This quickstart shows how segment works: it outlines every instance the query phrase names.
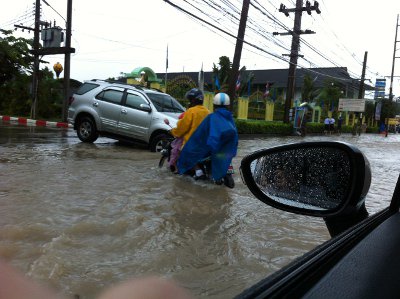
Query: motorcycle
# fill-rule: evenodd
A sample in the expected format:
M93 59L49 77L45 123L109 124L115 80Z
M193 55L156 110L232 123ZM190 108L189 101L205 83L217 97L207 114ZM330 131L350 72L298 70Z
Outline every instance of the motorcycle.
M218 185L224 185L230 188L234 188L235 184L233 176L234 170L232 164L229 165L226 175L222 179L215 181L212 177L212 173L211 169L212 169L211 157L207 157L198 162L198 165L205 175L204 179L212 182ZM174 144L173 144L176 139L170 138L164 141L162 145L161 156L158 166L161 168L164 166L165 161L168 161L170 171L174 173L178 173L176 167L170 163L171 159L171 154L173 150ZM184 174L194 177L195 173L193 169Z

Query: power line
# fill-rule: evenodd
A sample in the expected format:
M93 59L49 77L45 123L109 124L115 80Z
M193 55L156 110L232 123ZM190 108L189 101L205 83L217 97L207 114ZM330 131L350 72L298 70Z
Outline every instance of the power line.
M55 12L66 22L67 22L65 18L56 10L45 0L42 0L42 2L46 4L48 6Z
M230 33L203 19L186 10L179 6L175 4L168 0L163 0L166 2L177 9L203 22L217 30L218 30L226 34L235 39L237 38L235 35ZM245 40L242 42L253 47L261 51L276 57L283 60L283 59L276 54L270 52L264 49L263 49L256 45Z
M4 28L7 27L12 26L17 23L21 24L22 23L26 23L30 21L34 21L34 12L33 8L29 10L28 9L23 12L22 15L21 15L10 20L0 25Z
M317 75L318 76L323 77L330 78L334 80L339 81L351 82L354 80L352 79L345 79L342 77L338 77L319 72L316 70L310 70L310 69L299 64L297 64L298 67L304 69ZM273 55L269 52L262 51L262 52L270 55L273 57L268 57L260 53L260 54L257 53L249 49L245 48L245 50L264 57L270 59L275 60L272 58L276 58L280 61L283 61L287 63L290 63L290 61L284 58L279 56L278 54L272 53ZM200 18L195 18L194 16L190 16L190 17L198 22L204 22L204 20ZM252 43L248 43L244 41L246 43L252 47ZM216 20L214 21L219 24L220 24L220 22ZM209 14L205 14L211 18L212 18ZM257 50L261 50L257 47L256 48ZM265 34L261 36L265 37ZM268 40L272 40L274 39L270 39ZM319 66L315 66L316 68ZM355 87L354 90L356 90ZM255 31L257 30L252 30Z
M233 34L217 27L209 22L193 14L179 6L175 4L170 1L164 1L166 2L172 6L190 16L191 18L206 24L219 31L231 37L236 39L236 36ZM278 54L267 51L245 40L243 42L248 45L262 52L272 56L272 57L277 59L278 61L282 61L286 63L291 63L288 60ZM313 70L312 72L320 76L329 77L333 79L338 80L344 81L345 80L350 81L347 79L343 79L343 77L340 77L330 76L320 72ZM300 65L296 65L299 67L305 69L309 69L305 67ZM220 24L219 20L215 20L216 23ZM210 15L205 13L205 15L210 16L208 17L212 18ZM256 53L247 49L247 51L249 51L256 54ZM311 46L311 49L316 49ZM258 54L264 57L266 57L261 54ZM341 66L335 65L339 68ZM271 57L267 57L267 58L272 59ZM263 37L265 38L265 34ZM332 63L334 63L333 60ZM324 57L322 54L321 55Z

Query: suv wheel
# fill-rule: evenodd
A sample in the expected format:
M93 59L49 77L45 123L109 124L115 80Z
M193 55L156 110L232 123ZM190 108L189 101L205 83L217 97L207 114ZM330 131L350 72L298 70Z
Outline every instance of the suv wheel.
M78 138L83 142L92 143L97 139L99 135L97 131L96 126L92 118L91 118L87 116L81 118L78 122L77 131Z
M173 139L170 135L166 134L159 134L155 136L154 136L151 141L150 144L150 151L153 152L159 152L163 149L164 149L167 143Z

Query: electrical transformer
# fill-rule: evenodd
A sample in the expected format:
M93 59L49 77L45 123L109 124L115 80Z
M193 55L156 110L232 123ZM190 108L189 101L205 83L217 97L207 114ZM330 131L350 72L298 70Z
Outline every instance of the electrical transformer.
M62 42L64 41L64 34L62 30L62 28L57 26L57 27L48 28L42 29L41 34L41 38L43 42L43 46L44 48L55 47L60 47Z

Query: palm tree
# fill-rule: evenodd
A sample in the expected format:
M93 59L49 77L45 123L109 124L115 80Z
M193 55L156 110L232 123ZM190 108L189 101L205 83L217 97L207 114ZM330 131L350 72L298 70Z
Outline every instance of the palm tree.
M219 68L214 62L213 67L213 73L215 90L219 91L220 92L226 92L228 91L228 87L230 76L232 64L230 61L229 57L225 56L221 56L219 59L219 64L218 62Z
M316 89L314 86L315 81L317 78L317 77L313 79L310 75L309 76L308 74L304 76L303 85L301 93L301 96L302 102L307 102L312 103L316 97L317 97L320 92L320 90Z
M322 112L328 114L328 111L333 111L337 110L338 106L339 99L343 94L342 90L343 88L342 84L339 83L334 81L328 80L324 81L324 86L321 90L316 98L322 109Z

